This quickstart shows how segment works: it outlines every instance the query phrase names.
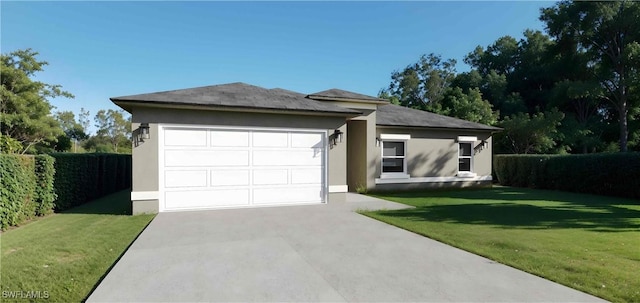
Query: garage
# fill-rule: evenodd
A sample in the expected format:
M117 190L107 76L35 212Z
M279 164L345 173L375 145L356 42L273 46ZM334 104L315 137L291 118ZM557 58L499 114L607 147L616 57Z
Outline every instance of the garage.
M200 127L173 125L159 127L159 168L159 193L160 211L231 208L322 203L326 202L326 130L300 130L248 128Z

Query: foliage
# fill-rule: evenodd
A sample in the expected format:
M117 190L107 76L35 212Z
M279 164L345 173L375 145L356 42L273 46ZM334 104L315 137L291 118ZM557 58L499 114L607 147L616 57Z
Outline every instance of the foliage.
M26 220L30 219L35 212L35 202L34 191L35 187L34 164L33 156L3 155L0 155L0 189L1 196L0 201L1 205L0 210L0 228L3 230L10 226L14 226Z
M48 302L83 302L136 238L155 216L153 215L141 215L131 216L130 191L121 191L55 215L42 218L36 222L3 233L1 250L2 262L0 275L2 276L2 291L31 290L48 291ZM3 298L1 302L15 302L9 298ZM14 301L19 302L29 301L24 299Z
M97 129L96 140L104 142L109 142L113 147L113 152L117 153L119 152L118 148L122 145L131 145L131 129L130 116L125 118L123 110L113 110L99 110L94 119L95 120Z
M504 118L498 125L504 129L502 132L495 135L496 143L496 151L499 153L503 152L520 154L537 153L544 153L553 151L557 146L556 142L558 133L557 128L565 115L555 109L546 113L538 113L531 115L524 113L519 113L513 116Z
M422 192L391 194L377 197L415 206L413 209L367 212L366 215L510 266L614 302L640 302L640 263L637 258L640 245L640 219L637 215L640 209L636 200L564 192L502 187L495 187L490 189Z
M472 85L468 85L464 90L459 87L451 87L452 83L459 83L465 81L471 82L476 74L461 74L468 77L463 80L456 77L455 68L456 61L452 59L444 60L438 55L430 54L421 56L418 62L408 66L401 72L397 71L392 74L392 81L388 89L380 91L379 97L387 99L392 103L416 109L425 110L436 113L487 124L495 124L498 115L492 111L491 103L483 99L481 91Z
M3 153L17 153L21 151L22 149L22 144L17 140L8 136L0 134L0 152Z
M64 132L64 137L58 137L58 143L56 146L56 151L68 151L71 147L71 141L73 141L74 151L77 151L77 145L78 141L86 140L88 138L87 131L83 124L76 121L75 114L70 111L64 111L60 112L57 112L55 116L56 120L60 123L61 127ZM64 144L60 143L64 142Z
M55 173L54 185L58 197L55 204L55 210L58 211L64 210L87 202L110 193L131 187L131 155L109 154L83 154L55 153L50 155L55 158Z
M38 53L30 49L13 51L8 54L2 54L0 58L0 79L1 83L0 92L0 112L1 134L22 143L21 153L34 151L33 146L48 141L55 142L58 135L63 134L57 122L50 114L51 106L47 98L63 97L74 98L71 94L61 89L60 85L54 85L32 80L36 73L42 71L47 62L37 60Z
M546 24L546 33L534 30L525 30L522 39L504 35L485 47L479 45L463 59L471 67L471 71L455 74L455 60L445 61L453 64L443 65L439 55L423 56L418 62L392 74L390 87L381 93L381 97L397 101L401 105L488 124L492 119L482 119L477 116L488 117L498 114L498 125L507 125L504 131L523 134L524 128L508 129L535 123L549 133L527 141L522 135L518 141L526 146L509 139L497 148L507 152L528 153L561 152L582 153L610 151L616 145L621 152L630 149L640 151L640 61L640 10L640 3L626 0L609 2L563 1L541 10L540 20ZM564 115L564 119L550 121L544 128L538 119L556 111ZM490 116L486 106L478 100L487 100L494 112ZM481 96L463 96L477 89ZM454 103L445 104L447 94ZM474 102L460 102L466 99ZM511 134L502 138L512 138Z
M568 155L551 156L547 155L495 155L494 160L494 169L499 182L504 185L545 189L553 189L586 193L634 198L640 198L640 153L604 153L602 154Z
M629 94L631 90L639 85L638 78L640 71L640 22L640 3L628 1L592 2L572 1L562 1L551 7L542 10L541 20L546 23L549 34L560 43L573 46L572 52L584 55L592 79L597 80L603 89L601 97L612 104L611 110L616 113L619 126L619 143L621 151L626 151L629 131L628 126L629 114L640 105L640 98Z
M40 216L51 212L55 195L53 188L53 159L45 155L37 156L2 154L0 156L0 229L5 229L10 226L15 226L20 224L37 216Z
M438 55L432 53L428 55L422 55L417 62L404 68L402 71L396 71L392 73L391 78L392 80L386 93L390 96L395 96L399 101L400 105L416 109L428 110L432 110L439 107L446 91L455 76L455 67L456 61L452 59L444 60Z
M442 108L440 112L445 115L455 117L466 120L491 125L496 124L498 115L497 113L493 111L490 103L482 98L482 94L478 88L469 89L466 93L461 88L457 87L455 88L449 88L445 94L442 101Z
M55 159L48 155L35 155L35 182L36 180L35 195L37 204L36 215L39 216L45 215L53 212L57 196L55 192L54 183L55 170L54 165Z

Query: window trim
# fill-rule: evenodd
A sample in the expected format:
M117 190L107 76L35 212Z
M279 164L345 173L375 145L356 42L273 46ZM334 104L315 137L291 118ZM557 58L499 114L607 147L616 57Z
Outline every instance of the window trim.
M410 135L383 134L380 134L380 178L383 179L391 178L400 179L406 179L411 178L407 171L408 169L407 165L408 143L409 138L410 140ZM384 157L384 142L400 142L404 144L404 154L402 157L398 156L392 156ZM383 163L385 158L396 159L403 158L403 172L384 172Z

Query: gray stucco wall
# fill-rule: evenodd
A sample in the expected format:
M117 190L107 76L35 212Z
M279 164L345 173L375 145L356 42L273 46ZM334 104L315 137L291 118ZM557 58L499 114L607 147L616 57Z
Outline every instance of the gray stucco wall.
M360 187L366 188L367 180L367 157L366 159L367 150L366 143L367 137L366 133L367 129L367 120L352 120L347 123L348 127L347 140L347 182L349 189L349 191L354 192Z
M473 146L479 146L484 139L488 142L488 147L483 149L473 156L473 172L480 176L491 175L492 152L491 132L448 130L432 130L397 128L384 128L376 129L376 135L385 134L408 134L412 137L407 144L407 170L411 178L428 177L455 177L458 172L458 136L473 136L477 138ZM420 185L415 183L397 184L379 184L375 186L375 190L408 189L420 187L463 186L474 185L479 182L449 182L441 184L437 183ZM380 177L381 168L379 159L375 168L376 179Z
M151 138L138 145L134 144L132 155L133 163L133 192L159 191L158 151L158 123L172 124L220 126L287 128L326 129L331 135L337 127L346 132L345 117L328 117L305 115L298 115L255 113L247 113L203 110L165 109L137 107L132 109L132 130L138 129L140 123L149 123ZM329 160L328 175L328 185L346 185L346 145L344 141L329 149L328 156ZM145 202L145 210L150 203ZM134 213L136 207L134 202Z

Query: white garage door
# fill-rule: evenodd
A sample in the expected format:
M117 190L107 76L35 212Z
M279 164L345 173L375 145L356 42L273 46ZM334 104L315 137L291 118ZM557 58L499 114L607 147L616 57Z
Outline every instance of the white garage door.
M295 204L318 203L324 202L324 183L325 132L309 132L258 130L203 129L166 127L163 132L160 144L161 162L160 182L161 186L161 210L179 210Z

